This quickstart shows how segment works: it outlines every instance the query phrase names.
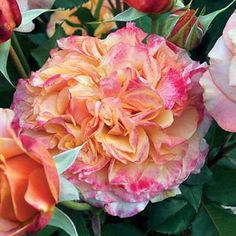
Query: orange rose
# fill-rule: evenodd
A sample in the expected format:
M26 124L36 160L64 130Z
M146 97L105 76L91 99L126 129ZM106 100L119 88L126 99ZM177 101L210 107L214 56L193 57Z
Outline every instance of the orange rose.
M27 136L22 136L17 138L11 126L11 122L14 116L14 112L8 109L0 109L0 114L1 118L0 125L0 205L0 236L10 236L23 235L26 233L31 233L37 231L45 226L51 218L55 204L58 200L58 177L54 162L50 155L42 146L42 145L31 138Z

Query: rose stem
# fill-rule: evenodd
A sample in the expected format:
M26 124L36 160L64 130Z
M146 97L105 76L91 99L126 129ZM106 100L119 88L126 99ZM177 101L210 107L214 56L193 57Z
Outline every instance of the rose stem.
M12 47L14 46L10 46L10 55L14 62L16 66L18 72L20 76L20 77L25 78L27 78L28 77L26 72L16 52L14 48Z
M150 16L152 21L151 22L152 24L151 29L151 33L156 34L157 34L157 18L158 20L157 15L152 15Z
M68 208L79 211L85 211L92 210L92 211L96 209L97 208L95 208L90 205L86 203L82 203L73 201L65 201L60 203L62 204L62 205Z
M14 32L11 39L12 39L11 43L12 41L12 46L13 46L18 57L25 71L27 76L25 77L29 77L30 73L30 71L31 71L28 63L23 52L16 36Z

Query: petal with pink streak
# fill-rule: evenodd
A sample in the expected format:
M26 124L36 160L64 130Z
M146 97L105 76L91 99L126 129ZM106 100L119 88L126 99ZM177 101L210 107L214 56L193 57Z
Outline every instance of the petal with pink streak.
M105 40L103 41L104 43L108 48L109 49L113 46L118 44L121 42L125 42L131 46L131 45L142 44L142 40L146 37L147 34L145 33L140 29L136 27L134 23L127 23L127 26L124 28L122 28L113 33L109 34Z
M209 72L206 72L203 76L200 81L200 83L204 89L204 99L206 107L209 112L214 118L221 127L226 130L230 132L236 132L236 102L235 102L231 100L222 93L214 83L212 79L212 77Z

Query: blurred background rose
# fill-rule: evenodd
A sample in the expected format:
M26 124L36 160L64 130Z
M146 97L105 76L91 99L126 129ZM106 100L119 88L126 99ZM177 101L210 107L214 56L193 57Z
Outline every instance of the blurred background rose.
M15 235L22 235L35 232L46 226L52 216L55 204L58 200L58 177L56 168L51 156L50 155L43 146L31 138L26 136L16 137L11 125L14 116L14 112L8 109L0 109L0 114L1 118L0 125L0 206L0 236Z
M0 43L2 43L6 41L10 38L11 38L12 33L15 28L20 25L22 19L19 7L16 1L14 0L8 1L10 0L2 0L0 3Z
M149 13L154 13L158 14L169 11L174 5L176 1L177 0L127 0L123 1L126 2L129 6L134 8L142 12Z
M81 27L80 22L80 21L76 15L77 8L75 6L75 8L58 11L52 14L47 27L47 33L50 38L55 32L56 24L60 24L61 22L61 25L67 35L71 35L75 33L78 29L82 30L82 34L85 35L87 34L86 30ZM93 36L100 37L104 34L109 33L111 30L116 28L116 23L114 22L108 22L104 23L100 23L96 29ZM107 0L105 0L101 8L98 20L99 21L111 20L113 16L112 10L110 5ZM90 10L93 15L96 11L98 0L90 0L81 6ZM115 4L115 1L113 1L113 4Z
M206 107L209 112L221 127L226 130L232 132L236 132L236 87L235 89L236 81L236 12L234 12L227 23L222 36L218 39L215 45L209 54L210 59L210 63L209 70L205 73L201 79L201 84L204 89L204 100Z

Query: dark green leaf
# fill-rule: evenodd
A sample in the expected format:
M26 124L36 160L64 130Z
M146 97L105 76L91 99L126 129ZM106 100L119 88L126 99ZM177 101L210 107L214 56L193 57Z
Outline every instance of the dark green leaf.
M219 167L215 167L213 173L214 182L205 186L204 189L204 195L209 199L213 201L216 201L226 205L228 204L231 205L236 204L236 170L232 169L226 169Z
M76 6L80 6L84 3L88 1L89 0L56 0L53 6L53 8L71 8Z
M38 47L32 50L31 53L31 54L33 57L37 62L40 67L44 64L47 59L48 59L50 50L56 47L56 41L61 38L65 36L65 33L63 29L59 26L57 26L55 34L48 40Z
M227 210L222 208L222 207L212 204L204 205L203 203L203 205L197 216L193 222L192 227L192 236L224 236L234 236L236 232L236 215L232 214L231 210Z
M178 233L187 228L190 224L192 219L193 219L195 213L194 209L185 201L183 200L179 200L172 198L174 199L168 199L162 202L158 203L157 203L151 207L149 214L148 223L148 229L156 231L162 233L174 234Z
M187 180L186 179L185 184L190 185L200 185L208 182L212 180L212 173L210 169L208 169L205 165L200 171L200 173L198 174L191 174Z
M140 230L134 226L130 224L126 223L121 223L117 224L107 224L103 226L102 231L102 236L137 236L144 236L144 233Z
M50 236L55 232L57 231L57 228L53 226L46 226L45 228L38 232L39 233L34 234L34 236Z
M180 189L184 197L195 210L197 212L199 207L201 203L202 191L202 186L190 186L182 185L181 184Z

